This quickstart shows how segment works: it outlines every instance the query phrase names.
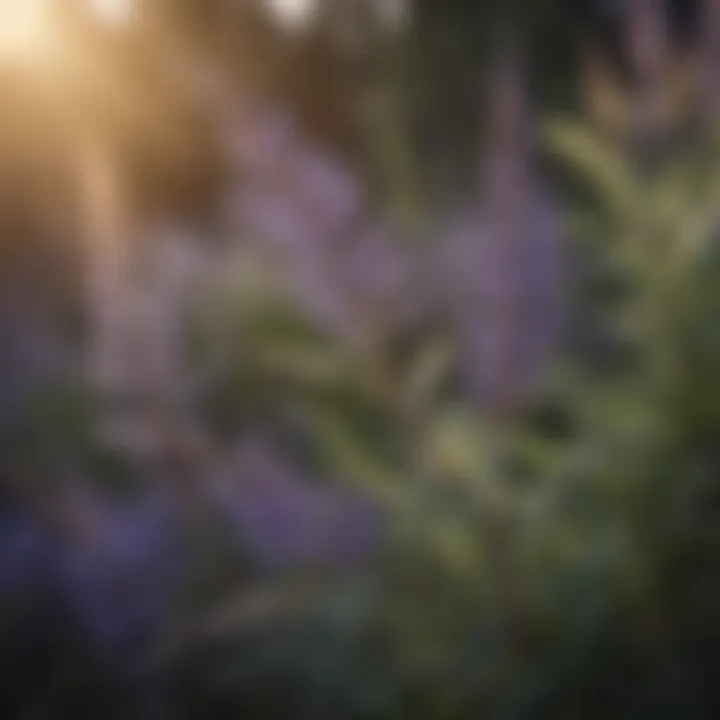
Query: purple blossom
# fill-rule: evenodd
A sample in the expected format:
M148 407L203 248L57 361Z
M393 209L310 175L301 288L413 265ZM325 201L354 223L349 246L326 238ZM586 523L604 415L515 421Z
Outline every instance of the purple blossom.
M261 246L282 257L292 297L322 325L345 338L366 333L368 324L388 324L389 319L402 314L402 300L407 299L408 258L402 256L391 234L381 223L360 223L361 212L366 205L365 191L357 176L332 155L304 141L289 124L280 123L286 130L281 132L271 123L265 128L255 128L264 115L249 112L237 126L235 133L246 136L239 145L249 144L254 153L234 152L238 174L235 186L228 194L226 214L229 220ZM251 139L268 133L278 140L272 151L262 142ZM281 144L282 153L275 152Z
M474 226L468 225L459 237L454 264L450 269L450 281L454 282L452 311L459 336L463 372L468 390L486 406L495 407L514 402L529 392L557 343L564 313L563 264L554 213L549 203L537 196L527 201L527 207L515 211L520 215L514 228L513 245L507 243L507 235L478 217Z
M84 492L63 500L69 530L60 537L58 572L62 592L78 626L105 660L124 664L135 654L142 652L162 622L173 578L177 570L177 548L174 541L172 509L166 498L157 496L130 503L110 502Z
M485 154L482 161L483 187L477 208L458 224L459 230L452 233L447 251L450 261L444 263L450 313L458 336L461 371L466 389L490 411L504 412L514 409L529 396L557 341L563 313L563 264L555 209L541 185L542 181L533 165L531 149L532 124L521 54L509 44L497 65L492 97L494 110Z
M247 229L251 236L259 236L267 246L294 259L313 250L313 243L316 239L313 226L307 220L302 208L290 198L281 198L275 188L249 184L241 186L230 199L232 218L240 227Z
M324 237L339 233L353 221L364 204L364 197L360 184L354 176L330 155L308 147L297 159L292 170L294 187L317 223L320 232Z
M360 499L335 488L316 485L304 479L284 462L272 446L260 440L251 440L240 446L213 487L215 497L235 531L244 549L261 567L278 570L304 566L341 566L358 562L371 551L377 536L377 515Z
M231 116L231 122L224 132L226 144L230 159L243 174L251 174L257 178L264 179L276 177L282 174L287 162L288 157L292 157L297 151L298 140L296 127L290 114L281 108L272 108L257 106L246 106Z
M5 509L0 514L0 597L8 597L31 590L47 579L48 570L51 564L51 555L49 539L37 523L32 522L30 518L17 513L10 509Z

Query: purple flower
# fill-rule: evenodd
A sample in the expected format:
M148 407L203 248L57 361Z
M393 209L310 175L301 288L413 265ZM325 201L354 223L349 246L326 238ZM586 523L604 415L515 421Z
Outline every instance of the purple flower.
M37 523L32 522L30 518L8 509L0 512L0 596L8 597L31 590L46 579L51 562L51 550L48 538Z
M562 250L553 207L538 191L523 196L523 205L514 209L515 217L506 223L479 212L473 221L467 221L451 240L445 268L449 307L458 338L461 368L467 389L486 407L495 408L514 403L529 393L557 344L565 310Z
M227 217L241 233L283 259L292 296L323 326L345 338L367 333L367 324L391 324L388 319L402 316L411 293L407 291L410 262L401 253L391 234L379 222L360 223L361 213L366 204L366 195L359 178L332 155L306 142L294 131L277 129L272 122L263 128L263 115L249 112L236 129L253 152L233 152L238 171L235 187L228 193ZM271 152L262 140L251 140L268 134L277 139Z
M304 479L282 460L275 448L261 440L252 440L243 444L213 486L215 497L235 531L244 549L263 568L279 570L308 565L328 567L357 562L371 550L377 537L377 517L371 508L358 498L334 488L316 485Z
M458 337L461 371L466 389L489 410L502 412L516 408L529 396L557 341L563 313L563 264L555 208L550 201L532 164L531 141L531 121L522 57L515 47L508 46L497 64L489 142L483 161L483 190L478 208L459 224L459 231L452 234L447 252L449 260L444 263L450 313Z
M297 149L297 136L295 124L290 114L282 109L257 106L251 107L247 106L230 117L231 122L225 130L225 141L231 161L244 174L250 174L263 179L275 177L282 173L288 158L293 156Z
M86 493L66 499L69 523L68 532L61 537L58 571L62 592L78 626L105 660L122 664L135 654L142 652L162 622L172 581L177 570L177 548L174 541L172 509L165 498L157 496L130 503L114 503Z
M347 169L343 167L330 155L308 147L297 159L291 170L295 189L317 225L322 237L339 233L353 221L362 207L365 199L359 182Z

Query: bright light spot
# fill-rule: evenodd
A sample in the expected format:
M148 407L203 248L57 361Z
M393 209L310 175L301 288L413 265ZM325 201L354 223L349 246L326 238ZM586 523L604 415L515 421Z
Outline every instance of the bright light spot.
M127 21L130 17L133 8L133 4L132 0L88 0L88 4L99 19L109 24L121 24Z
M382 21L388 29L394 30L400 27L408 12L408 4L407 0L378 0L378 10Z
M268 0L271 10L277 17L280 20L291 26L302 26L310 19L315 9L316 4L316 0Z
M44 52L51 38L52 21L49 0L0 0L0 60L34 57Z

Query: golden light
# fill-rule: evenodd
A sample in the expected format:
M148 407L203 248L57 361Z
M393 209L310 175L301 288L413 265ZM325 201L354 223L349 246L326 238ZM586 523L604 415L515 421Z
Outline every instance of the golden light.
M305 25L310 20L317 8L315 0L269 0L268 4L271 11L280 21L288 25L297 27Z
M0 0L0 61L33 60L45 54L53 40L52 3L48 0Z
M132 0L88 0L88 5L98 19L109 24L123 24L129 20L134 10Z

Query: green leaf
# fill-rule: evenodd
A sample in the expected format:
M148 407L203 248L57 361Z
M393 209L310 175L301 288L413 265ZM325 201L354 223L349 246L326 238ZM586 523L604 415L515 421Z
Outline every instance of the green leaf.
M408 486L403 487L401 472L377 454L377 450L354 429L343 414L318 404L307 403L301 409L305 419L314 430L318 443L318 449L321 455L334 471L363 491L367 492L386 505L400 509L406 505L408 498Z
M566 119L554 119L546 122L541 131L543 144L562 161L577 169L579 173L597 192L600 200L606 204L608 209L622 219L626 218L634 208L640 195L634 167L620 154L604 142L583 124Z
M428 405L436 395L450 368L452 357L452 350L447 342L436 341L429 343L418 351L417 356L410 368L406 382L406 393L409 403L416 408Z

